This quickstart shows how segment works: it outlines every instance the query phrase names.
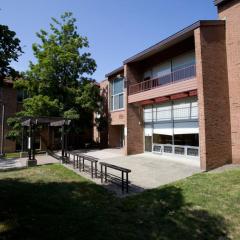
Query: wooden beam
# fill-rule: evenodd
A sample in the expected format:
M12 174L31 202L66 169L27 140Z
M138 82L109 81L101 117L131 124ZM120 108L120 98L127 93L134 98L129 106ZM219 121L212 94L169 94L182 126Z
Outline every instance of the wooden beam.
M197 96L197 90L194 90L189 92L189 96Z
M168 101L171 99L168 97L160 97L155 99L154 98L155 103L159 103Z
M178 93L180 94L175 94L170 96L171 100L174 100L188 97L189 96L188 93Z
M142 105L147 105L155 103L154 102L154 100L150 99L149 100L145 100L140 102L139 104Z

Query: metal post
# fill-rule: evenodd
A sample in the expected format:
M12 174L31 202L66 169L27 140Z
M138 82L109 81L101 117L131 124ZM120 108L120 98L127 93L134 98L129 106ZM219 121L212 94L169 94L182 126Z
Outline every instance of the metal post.
M103 183L103 165L101 163L101 183Z
M32 155L31 149L32 143L31 145L32 138L31 140L32 136L32 129L31 122L29 126L29 130L28 145L28 160L32 160L32 158L31 153Z
M35 160L35 127L33 124L32 131L32 142L31 140L32 147L31 145L32 153L32 160Z
M91 160L91 178L93 178L93 162Z
M95 162L95 178L97 178L97 162Z
M62 152L62 162L64 162L64 144L65 146L64 139L64 125L62 125L62 127L61 132L62 130L61 134L61 138Z
M85 165L84 160L84 156L82 156L83 166L82 164L83 169L83 173L85 170Z
M0 155L4 155L4 128L5 114L5 106L3 102L2 104L2 115L1 130L1 151Z
M129 183L128 176L128 172L126 172L126 191L128 194L129 190L129 185L128 187Z
M29 138L28 140L29 158L27 162L27 166L29 167L30 166L35 166L37 164L37 160L35 158L35 152L34 141L35 143L34 138L34 127L32 123L33 122L30 122L29 127Z
M174 130L174 124L175 126L174 119L174 101L172 101L171 103L172 107L171 105L172 117L172 135L173 133L172 138L172 153L174 154L175 149L174 144L175 146Z
M65 156L67 156L68 146L67 148L68 144L68 137L67 130L65 134L64 146L65 152Z
M122 184L122 193L124 193L124 172L123 171L121 172L122 182L121 180Z
M105 182L107 182L107 167L105 165Z
M24 127L22 127L22 134L21 138L22 136L21 143L21 152L25 151L24 150Z

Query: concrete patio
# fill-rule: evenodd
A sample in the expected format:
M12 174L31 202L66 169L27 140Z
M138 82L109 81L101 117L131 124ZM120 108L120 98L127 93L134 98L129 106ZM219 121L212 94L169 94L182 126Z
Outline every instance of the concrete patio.
M102 150L75 150L74 153L82 153L99 159L99 162L107 162L122 167L130 169L131 173L129 174L130 186L130 193L139 192L173 182L190 176L201 171L199 165L199 161L195 160L162 156L150 153L128 156L124 156L121 149L104 149ZM17 168L22 168L26 167L27 158L20 158L16 159L0 159L0 170L5 170ZM36 155L38 165L56 163L60 161L46 154ZM85 172L81 172L77 169L73 169L73 166L65 163L64 166L72 170L78 174L92 180L98 184L101 184L100 178L95 178L91 179L89 174ZM117 193L121 194L121 189L110 183L103 183L104 186ZM120 172L109 169L108 172L119 176ZM98 170L100 170L100 166L98 164ZM58 155L60 155L59 151Z
M128 156L124 156L121 149L106 149L102 150L93 150L87 151L77 150L72 152L79 153L83 153L90 156L98 158L100 162L105 162L109 163L126 168L130 169L132 171L129 175L132 187L136 191L140 191L153 188L173 182L178 180L183 179L197 173L201 172L198 160L169 157L164 156L150 153L145 153L137 155ZM118 174L120 173L110 169L107 171L114 174ZM96 183L100 183L99 179L93 179ZM74 170L77 172L79 170ZM84 173L80 173L84 175Z

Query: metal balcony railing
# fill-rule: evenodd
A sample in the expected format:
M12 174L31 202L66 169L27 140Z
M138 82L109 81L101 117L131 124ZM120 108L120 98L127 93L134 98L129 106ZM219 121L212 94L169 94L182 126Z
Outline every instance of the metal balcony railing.
M175 71L169 74L156 78L155 78L149 80L143 81L139 83L130 85L129 88L129 95L130 95L146 91L165 85L172 84L177 82L186 80L196 76L196 65L192 65Z

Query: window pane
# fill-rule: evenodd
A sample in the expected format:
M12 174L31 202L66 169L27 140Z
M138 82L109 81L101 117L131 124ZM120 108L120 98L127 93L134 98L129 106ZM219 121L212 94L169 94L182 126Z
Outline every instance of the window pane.
M123 92L123 79L121 78L117 79L115 79L113 83L113 94L118 94Z
M174 135L174 144L177 145L181 145L194 146L198 147L199 145L199 135L197 134L177 134L179 135Z
M170 121L172 117L171 103L167 103L165 104L157 105L157 119L155 120L160 121Z
M172 136L159 134L153 134L153 143L158 144L172 144Z
M144 111L144 117L143 115L144 119L144 122L152 122L152 107L150 108L145 108Z
M189 100L178 100L174 102L174 107L173 105L174 111L174 119L176 120L189 119L190 117L190 108L191 104Z
M111 97L110 108L112 110L114 110L114 102L113 101L114 97L113 96Z
M123 94L120 94L119 97L119 107L120 109L124 107L124 103Z
M192 52L185 53L181 55L174 58L173 57L172 63L172 67L173 71L175 71L179 69L187 67L195 64L195 55L194 51L190 51Z
M114 110L119 109L119 95L115 95L117 96L114 96Z

